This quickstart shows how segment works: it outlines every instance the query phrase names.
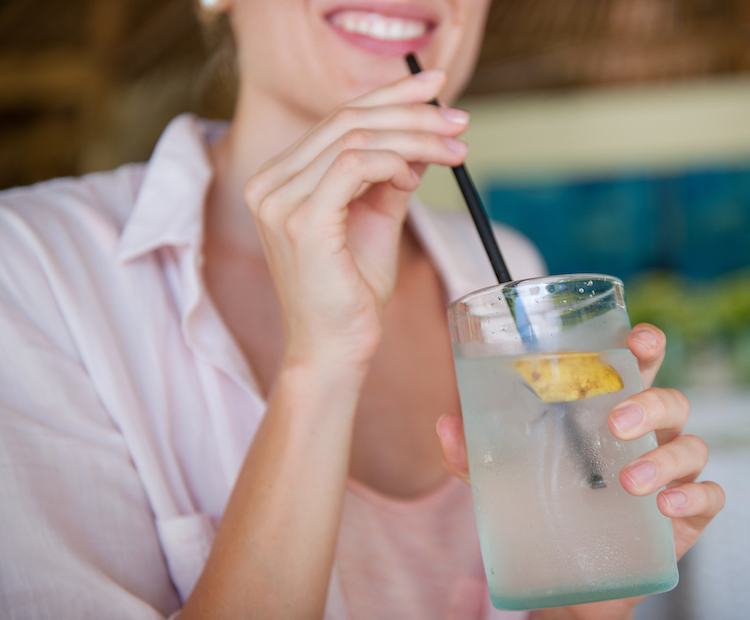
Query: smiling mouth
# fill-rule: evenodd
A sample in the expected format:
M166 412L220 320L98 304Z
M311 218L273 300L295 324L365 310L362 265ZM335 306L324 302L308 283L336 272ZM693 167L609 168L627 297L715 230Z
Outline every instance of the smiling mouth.
M435 25L423 20L400 17L387 16L373 12L353 10L346 10L332 14L328 19L333 26L342 31L350 34L364 36L378 41L399 42L416 40L424 36L434 28Z

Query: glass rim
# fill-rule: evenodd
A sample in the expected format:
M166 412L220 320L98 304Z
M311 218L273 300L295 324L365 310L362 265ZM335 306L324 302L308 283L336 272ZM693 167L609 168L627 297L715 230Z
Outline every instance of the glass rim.
M475 299L480 298L494 291L498 291L503 290L509 287L522 288L570 282L575 282L581 280L595 280L605 282L622 287L624 286L621 279L611 275L596 273L576 273L572 274L548 275L510 281L505 283L494 285L473 291L455 300L449 304L449 309L461 303L468 303Z

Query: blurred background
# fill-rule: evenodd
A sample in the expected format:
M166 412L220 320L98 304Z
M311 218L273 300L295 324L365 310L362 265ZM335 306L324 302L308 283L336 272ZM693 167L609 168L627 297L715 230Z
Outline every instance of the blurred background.
M633 322L650 321L665 330L669 338L668 356L657 381L685 390L694 405L689 430L707 439L713 458L703 477L722 482L728 494L727 507L694 550L680 563L681 583L673 593L652 598L639 608L638 620L747 620L750 616L750 351L750 0L494 0L477 72L459 106L472 111L468 164L492 217L522 231L539 246L552 273L603 272L623 278ZM216 49L196 18L192 0L0 0L0 189L111 168L127 162L146 160L166 123L184 110L213 118L228 118L232 109L232 72L226 50ZM463 208L450 171L430 168L419 191L423 200L437 208Z

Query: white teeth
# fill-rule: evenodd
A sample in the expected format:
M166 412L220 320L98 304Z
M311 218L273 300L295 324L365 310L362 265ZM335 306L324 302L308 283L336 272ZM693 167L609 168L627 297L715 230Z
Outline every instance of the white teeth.
M370 24L370 29L374 38L385 39L389 38L390 31L389 24L384 20L377 20Z
M421 21L402 18L386 17L376 13L370 13L359 11L343 11L332 16L331 20L333 24L345 31L360 34L381 40L408 40L420 37L427 32L427 24Z

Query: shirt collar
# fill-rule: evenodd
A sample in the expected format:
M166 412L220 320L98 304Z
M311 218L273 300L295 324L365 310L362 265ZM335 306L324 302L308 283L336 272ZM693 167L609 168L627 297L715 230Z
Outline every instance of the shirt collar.
M195 249L200 248L203 240L203 214L206 195L213 173L206 146L226 130L226 122L207 121L190 114L184 114L177 117L168 125L157 144L148 164L130 216L127 221L119 241L117 257L120 262L128 262L164 246L189 246ZM477 274L454 259L455 248L451 248L450 235L438 215L426 207L413 195L410 200L409 218L414 230L438 269L450 301L476 288Z
M167 127L159 140L149 161L134 205L120 238L117 251L117 258L121 263L133 260L165 245L189 245L197 247L202 243L203 213L206 194L212 178L212 170L207 151L207 145L227 128L225 123L200 120L192 114L184 114L175 118Z

